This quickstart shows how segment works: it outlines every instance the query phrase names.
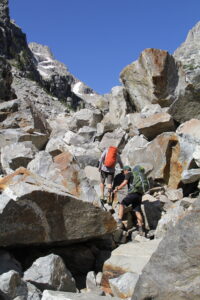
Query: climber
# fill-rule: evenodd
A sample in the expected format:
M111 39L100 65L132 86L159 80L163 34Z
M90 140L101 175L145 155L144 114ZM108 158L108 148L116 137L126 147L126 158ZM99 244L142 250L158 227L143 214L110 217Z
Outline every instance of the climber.
M143 228L143 219L142 215L141 210L142 192L135 192L132 186L133 184L134 177L134 173L129 166L124 166L124 169L123 167L125 177L123 182L118 186L115 188L114 193L115 193L123 188L123 187L127 185L128 187L128 193L122 201L121 201L118 214L118 219L117 224L118 222L118 228L122 228L123 226L122 221L124 213L124 207L126 206L132 205L133 210L135 213L137 219L137 223L139 232L140 235L144 235Z
M123 170L123 164L117 147L111 146L109 148L104 150L99 161L99 169L101 182L100 185L101 194L100 198L101 202L106 202L104 198L105 181L107 180L107 184L108 192L107 202L110 204L112 200L112 186L114 178L115 168L116 164L119 163L121 169Z

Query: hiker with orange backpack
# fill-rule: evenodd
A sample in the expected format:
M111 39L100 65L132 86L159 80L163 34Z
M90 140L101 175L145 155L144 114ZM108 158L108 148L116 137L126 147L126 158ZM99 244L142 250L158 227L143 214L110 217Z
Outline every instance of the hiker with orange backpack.
M120 156L118 152L118 148L113 146L108 147L110 148L104 150L99 161L99 170L101 179L100 188L101 192L101 196L100 200L104 202L105 202L104 197L105 182L107 179L108 195L107 202L110 203L111 201L112 190L112 186L114 178L115 170L115 166L118 162L119 164L121 169L123 169L123 164Z

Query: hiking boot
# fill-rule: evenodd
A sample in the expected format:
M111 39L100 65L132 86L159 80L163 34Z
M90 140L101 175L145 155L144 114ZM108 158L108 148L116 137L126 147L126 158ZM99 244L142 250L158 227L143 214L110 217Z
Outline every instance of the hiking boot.
M145 232L143 231L143 227L142 226L138 226L139 235L141 236L145 236Z

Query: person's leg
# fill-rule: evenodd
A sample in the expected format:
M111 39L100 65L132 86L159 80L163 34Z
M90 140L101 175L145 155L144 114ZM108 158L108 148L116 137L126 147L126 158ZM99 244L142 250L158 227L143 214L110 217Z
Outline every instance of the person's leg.
M143 224L143 220L142 215L140 211L135 211L136 216L137 220L138 227L139 226L141 226L142 228Z
M108 192L107 203L111 204L112 202L112 186L114 178L114 173L108 173L107 178L107 184Z
M135 200L133 204L132 203L133 210L135 213L137 220L137 222L139 233L141 236L144 236L145 232L144 234L143 228L144 222L143 224L143 219L141 211L141 207L142 195L136 193L135 196Z
M122 220L124 212L124 205L121 203L119 207L118 217L120 221L121 220Z
M124 212L124 208L126 205L126 207L130 205L131 204L132 204L130 195L128 195L121 201L120 205L118 215L119 220L122 220L123 218Z
M101 171L100 176L101 181L100 186L100 190L101 194L100 199L104 200L104 193L105 185L106 175L104 171Z

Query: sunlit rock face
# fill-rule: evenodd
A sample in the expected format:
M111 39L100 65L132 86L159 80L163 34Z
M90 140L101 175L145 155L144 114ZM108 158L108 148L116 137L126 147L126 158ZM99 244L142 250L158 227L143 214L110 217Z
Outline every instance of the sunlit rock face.
M120 76L122 81L128 93L133 104L134 104L137 111L141 111L144 107L146 105L150 103L154 104L158 103L163 107L168 106L175 100L174 93L178 80L178 74L177 69L174 58L166 51L157 49L149 49L145 49L141 54L138 60L129 65L123 69Z
M177 122L182 123L192 118L200 119L200 103L199 99L200 79L200 54L199 50L200 40L200 22L198 22L189 32L185 41L175 52L174 55L175 60L178 62L179 68L179 81L176 93L176 101L172 105L170 109L170 113Z
M116 223L111 215L97 207L93 206L91 203L85 202L68 193L66 189L61 186L43 178L31 172L24 168L20 168L12 174L0 180L0 188L1 192L0 199L0 221L1 225L0 246L23 245L33 245L55 243L70 244L94 238L100 237L107 233L111 233L116 228Z

